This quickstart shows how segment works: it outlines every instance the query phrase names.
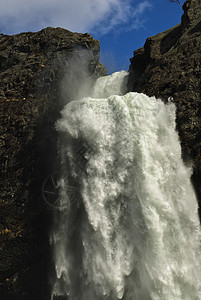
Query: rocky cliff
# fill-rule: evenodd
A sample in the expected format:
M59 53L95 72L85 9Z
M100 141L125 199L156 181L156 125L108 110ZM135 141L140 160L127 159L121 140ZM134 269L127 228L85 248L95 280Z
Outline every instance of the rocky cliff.
M55 121L58 117L61 107L68 101L78 96L81 87L86 93L97 76L106 74L106 69L99 63L99 42L95 40L88 34L73 33L60 28L47 28L35 33L28 32L12 36L0 35L0 159L1 163L0 176L0 284L0 300L19 299L37 299L42 300L49 299L49 289L47 273L51 271L51 258L48 237L48 231L51 221L51 212L42 198L41 187L46 177L51 173L59 170L59 164L57 160L57 135L54 128Z
M201 0L187 0L183 6L184 13L181 20L181 24L147 39L144 46L134 52L134 57L130 59L131 63L129 70L130 74L129 78L128 87L129 91L142 92L150 96L160 97L166 102L170 96L176 105L177 109L177 128L180 136L184 161L188 163L193 163L194 171L192 178L198 198L199 204L201 207L201 113Z

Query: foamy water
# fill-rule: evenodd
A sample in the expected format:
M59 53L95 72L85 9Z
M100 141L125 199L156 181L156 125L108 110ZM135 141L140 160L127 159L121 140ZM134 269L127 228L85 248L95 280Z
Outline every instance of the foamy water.
M200 230L197 212L197 202L190 181L191 169L184 166L181 157L181 150L177 132L175 130L175 106L171 103L165 105L161 100L138 93L125 93L127 72L123 71L98 80L94 88L93 96L69 103L62 111L62 116L55 126L62 137L60 148L62 163L69 171L79 187L79 199L72 205L66 195L64 184L61 193L61 203L67 203L61 211L51 235L51 240L54 246L54 253L56 276L53 280L52 298L56 295L67 295L69 300L115 300L119 299L130 300L192 300L201 299L200 274Z

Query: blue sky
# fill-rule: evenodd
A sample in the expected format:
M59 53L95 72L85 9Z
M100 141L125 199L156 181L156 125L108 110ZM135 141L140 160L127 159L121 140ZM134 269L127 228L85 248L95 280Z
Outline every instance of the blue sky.
M80 32L84 33L89 32L92 36L100 41L101 51L101 62L105 64L110 73L123 69L127 70L129 66L129 58L133 56L133 51L143 46L147 37L154 35L167 29L179 23L183 12L181 7L176 3L172 3L167 0L0 0L0 31L6 34L14 34L26 31L38 31L47 26L62 27L72 31Z

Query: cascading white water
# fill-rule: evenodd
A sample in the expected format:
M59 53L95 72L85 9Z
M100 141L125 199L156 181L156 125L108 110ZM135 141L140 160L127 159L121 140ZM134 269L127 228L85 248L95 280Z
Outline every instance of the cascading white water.
M201 299L200 270L200 231L195 194L190 182L191 169L183 165L178 135L175 129L175 107L172 103L164 104L161 100L138 93L129 93L122 96L126 82L127 73L123 71L107 77L99 78L95 86L93 97L71 102L62 110L62 117L57 123L57 129L62 136L61 155L63 169L67 168L79 188L79 195L72 204L67 194L67 184L63 183L61 201L64 205L59 214L51 239L54 246L56 277L53 283L52 296L67 295L65 299L76 300L115 300L119 299L130 300L194 300Z

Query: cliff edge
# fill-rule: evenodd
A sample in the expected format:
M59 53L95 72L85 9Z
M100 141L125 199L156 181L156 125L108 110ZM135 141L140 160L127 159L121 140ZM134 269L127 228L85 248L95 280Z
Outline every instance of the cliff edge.
M0 179L0 293L1 300L18 299L49 299L49 285L47 273L51 271L51 257L48 233L52 218L51 212L43 199L41 189L44 181L50 173L59 171L59 163L57 159L57 135L54 125L61 109L64 104L78 96L81 86L85 87L86 94L86 82L92 84L97 77L106 74L106 69L99 63L99 42L93 39L88 33L84 34L74 33L61 28L48 28L35 33L27 32L11 36L7 35L0 35L0 158L1 162Z
M197 194L199 205L201 207L201 133L201 46L201 0L187 0L183 6L184 13L181 20L181 24L147 39L144 46L134 52L134 57L130 59L129 78L128 87L129 91L142 92L150 96L155 96L167 101L169 97L172 98L177 108L177 127L181 142L183 158L186 163L193 164L194 171L192 176L192 180Z

